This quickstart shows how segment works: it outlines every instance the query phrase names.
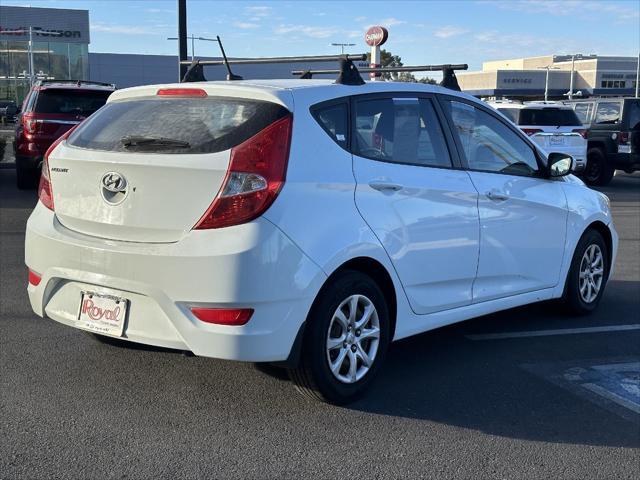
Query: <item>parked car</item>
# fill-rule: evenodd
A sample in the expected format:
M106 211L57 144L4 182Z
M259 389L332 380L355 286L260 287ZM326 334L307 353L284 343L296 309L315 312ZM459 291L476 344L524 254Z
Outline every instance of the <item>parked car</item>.
M0 123L11 123L15 122L18 111L18 108L15 101L11 100L0 100Z
M494 108L504 115L517 125L539 146L544 150L566 153L574 158L573 171L578 174L585 171L587 163L587 136L586 129L571 108L554 102L536 102L518 103L497 101L488 103Z
M31 89L24 101L19 121L16 126L14 146L18 189L29 189L37 186L40 175L40 168L44 153L56 139L104 105L108 97L115 89L115 85L96 82L78 81L42 81L36 83Z
M564 102L572 107L588 128L588 166L584 176L586 182L592 185L605 185L610 182L616 169L631 173L640 170L640 98L620 98L605 97L570 101Z
M590 189L570 173L572 158L563 153L544 154L532 140L504 117L471 96L432 85L380 82L359 85L335 84L328 80L263 80L145 86L115 91L102 109L56 142L45 156L37 204L27 223L25 254L29 271L28 294L34 312L66 325L116 339L191 351L196 355L241 361L273 363L288 370L299 391L327 402L346 403L360 396L379 372L390 342L466 319L538 301L560 299L575 312L588 313L597 307L615 262L618 240L606 196Z

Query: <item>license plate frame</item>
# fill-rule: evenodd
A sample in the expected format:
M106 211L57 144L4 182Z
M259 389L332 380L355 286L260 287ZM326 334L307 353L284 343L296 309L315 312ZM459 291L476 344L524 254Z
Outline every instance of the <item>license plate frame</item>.
M78 328L100 334L118 337L122 337L130 304L129 300L123 297L82 290L80 297L80 303L76 320L76 324Z

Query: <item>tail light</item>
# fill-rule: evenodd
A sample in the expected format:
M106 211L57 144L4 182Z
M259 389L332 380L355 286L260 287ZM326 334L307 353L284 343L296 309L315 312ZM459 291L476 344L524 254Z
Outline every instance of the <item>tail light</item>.
M587 130L585 129L573 129L572 131L573 133L577 133L581 135L584 139L587 139Z
M205 213L193 229L209 229L226 227L248 222L262 215L274 201L284 184L288 160L293 119L290 114L273 123L255 135L231 150L231 157L227 174L219 193Z
M245 325L251 317L254 311L253 309L224 309L206 308L192 307L190 309L194 316L203 322L222 325L236 326Z
M75 125L63 135L53 142L51 146L47 150L43 158L42 168L38 190L38 196L43 205L53 211L54 207L53 195L49 168L48 159L51 154L61 142L68 138L71 133L76 129L78 125Z
M22 124L25 131L29 134L33 134L37 132L38 123L36 119L30 114L24 114L22 117Z
M30 285L37 286L40 284L41 280L41 276L35 272L30 269L28 271L28 282Z
M622 145L629 144L630 132L620 132L620 133L618 136L618 143Z
M530 128L523 128L522 130L526 135L531 136L537 133L543 132L544 131L540 129Z

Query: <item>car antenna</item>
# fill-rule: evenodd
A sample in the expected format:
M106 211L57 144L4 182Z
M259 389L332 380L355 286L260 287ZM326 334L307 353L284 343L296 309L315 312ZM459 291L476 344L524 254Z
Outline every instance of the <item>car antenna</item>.
M217 35L216 34L216 39L219 45L228 74L227 75L227 80L229 81L238 80L242 80L243 78L242 76L236 75L232 73L229 62L226 55L222 42L219 36Z

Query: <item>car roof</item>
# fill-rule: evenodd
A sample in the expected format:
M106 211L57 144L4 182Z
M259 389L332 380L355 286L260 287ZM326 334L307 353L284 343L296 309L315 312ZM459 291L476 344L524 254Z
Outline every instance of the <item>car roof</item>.
M212 95L251 98L260 100L273 101L293 110L293 96L298 101L308 105L349 96L377 93L437 93L458 96L480 104L478 99L465 93L451 90L440 86L411 82L366 82L362 85L350 85L336 84L333 79L256 79L254 80L224 81L213 81L152 85L148 85L117 90L110 96L108 102L118 101L141 96L155 96L158 89L171 89L200 88Z

